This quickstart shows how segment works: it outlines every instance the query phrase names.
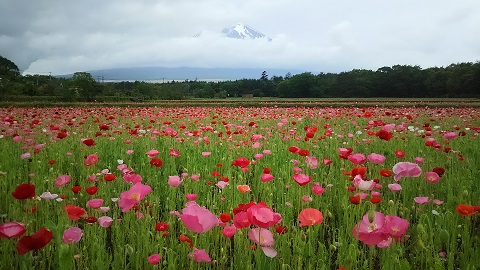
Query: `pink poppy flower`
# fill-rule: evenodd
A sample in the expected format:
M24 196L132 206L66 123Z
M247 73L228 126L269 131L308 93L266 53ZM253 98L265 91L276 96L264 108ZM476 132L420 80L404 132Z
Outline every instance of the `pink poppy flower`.
M325 189L322 187L318 185L314 185L312 188L312 192L316 195L320 195L324 193Z
M438 205L442 205L444 202L440 200L436 199L435 198L432 202L433 204Z
M303 197L301 198L303 202L306 202L314 200L311 198L313 197L311 197L307 195L303 195L305 196L301 196Z
M363 216L362 221L356 224L353 229L352 232L355 238L370 246L376 245L383 241L388 239L389 235L384 231L383 227L385 223L385 216L380 212L374 212L372 216L372 220L371 222L368 213Z
M9 238L7 239L19 237L24 234L26 230L24 224L19 222L5 222L7 223L0 224L0 238Z
M310 169L316 169L318 166L318 161L316 157L312 156L307 156L305 160L305 162Z
M425 178L429 183L433 184L439 182L440 178L440 177L436 172L430 171L431 172L426 172L425 174Z
M190 177L192 181L198 181L200 177L200 175L198 174L192 174L194 175L190 175L192 176Z
M353 183L356 188L362 190L366 191L367 190L371 190L375 187L376 183L372 180L368 181L363 180L361 176L362 175L356 175L353 180Z
M229 183L224 181L220 181L215 184L219 189L221 189L225 188L228 184Z
M120 200L118 202L118 206L122 208L122 212L128 212L134 205L142 200L146 195L152 191L151 187L147 185L142 184L139 182L135 184L127 191L126 192L122 192L120 196Z
M443 135L445 139L453 139L457 137L457 133L455 132L445 132Z
M240 229L248 227L251 225L248 218L248 214L244 211L242 211L234 215L233 220L233 222L236 228Z
M234 224L233 224L229 226L225 226L222 230L222 234L227 238L230 238L234 236L236 232L237 229Z
M386 159L386 157L382 155L374 153L370 153L372 154L368 155L367 159L371 162L375 164L382 164Z
M274 178L274 176L270 174L265 173L261 175L261 181L264 182L268 182L273 180Z
M402 190L402 188L400 184L396 184L396 183L394 184L388 184L388 188L393 192L396 192Z
M168 179L168 184L173 187L178 187L182 182L181 178L177 175L173 176L169 176Z
M415 157L414 160L415 163L419 164L423 164L424 162L424 158L420 157Z
M159 151L153 149L148 151L147 150L146 154L149 158L153 158L159 154Z
M79 242L83 234L81 229L77 227L70 227L64 231L62 239L62 242L66 244L75 243Z
M254 157L256 160L260 160L263 156L263 154L255 154Z
M427 204L429 202L429 198L427 197L415 197L414 200L415 203L420 204Z
M333 162L329 159L327 158L322 158L322 163L323 161L324 165L329 165Z
M409 224L408 220L403 219L397 216L386 216L385 218L385 222L384 229L391 237L398 240L399 238L405 234L409 226Z
M53 194L49 192L45 192L41 194L40 197L41 198L45 200L49 200L54 199L58 197L58 194Z
M92 154L88 156L87 157L84 162L85 167L86 166L90 166L96 164L98 161L98 156L96 154Z
M113 219L111 217L107 216L103 216L101 217L97 220L100 226L106 228L110 226L113 222Z
M212 262L212 261L208 253L204 250L200 250L196 248L194 248L194 251L188 254L188 257L192 258L194 261L199 262Z
M271 154L271 150L266 149L261 152L265 155L267 155Z
M274 245L274 241L273 234L270 230L266 229L258 228L252 228L254 229L250 229L248 233L249 239L257 244L268 247Z
M179 151L175 149L171 149L169 152L169 156L179 157L180 156L180 152Z
M409 162L400 162L396 164L395 164L392 170L395 175L394 178L395 181L399 181L402 177L418 177L421 175L422 171L418 164Z
M192 202L192 203L182 210L182 214L179 215L180 219L187 229L193 232L199 233L203 233L209 231L219 223L219 221L217 217L207 209L196 204L196 203Z
M211 152L202 152L202 156L203 156L207 157L211 155Z
M272 226L280 222L281 222L282 218L280 214L275 212L264 203L260 202L248 208L246 212L247 212L248 219L250 223L259 227L263 228L267 228Z
M127 150L126 151L127 156L128 155L132 155L134 152L134 150L129 149Z
M300 222L299 226L301 227L306 226L312 226L323 222L323 214L318 209L310 208L305 208L299 213L298 218L299 222Z
M295 182L301 186L304 186L308 184L312 179L310 176L303 174L294 174L292 177Z
M186 194L186 199L190 201L193 201L197 198L198 194Z
M150 255L147 259L150 264L155 265L159 264L159 263L161 260L161 255L159 254L154 254Z
M22 159L26 159L31 158L31 155L28 151L27 153L21 154L20 158Z
M351 154L347 157L349 161L350 161L356 165L362 164L366 162L367 158L363 154L359 153L354 153L356 154Z
M273 258L277 256L277 252L274 248L262 246L262 250L264 254L268 257Z
M66 175L63 175L59 176L56 180L55 185L58 186L63 186L67 185L70 181L70 176Z
M100 208L102 205L104 201L103 199L92 199L88 201L86 205L91 208L96 209Z

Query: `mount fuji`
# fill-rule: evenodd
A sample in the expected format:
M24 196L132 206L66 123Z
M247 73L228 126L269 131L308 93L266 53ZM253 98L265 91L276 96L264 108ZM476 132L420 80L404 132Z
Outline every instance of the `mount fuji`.
M236 25L231 27L225 28L221 31L221 33L224 37L234 39L267 39L269 42L273 40L264 34L260 32L252 27L248 25L240 23ZM202 32L196 34L192 37L200 37L202 36Z

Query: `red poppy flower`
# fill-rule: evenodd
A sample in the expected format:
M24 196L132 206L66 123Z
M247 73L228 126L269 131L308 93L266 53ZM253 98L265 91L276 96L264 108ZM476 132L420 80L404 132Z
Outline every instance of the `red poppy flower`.
M94 146L96 145L95 141L91 138L87 138L87 139L82 140L82 143L90 147L90 146Z
M296 146L292 146L287 149L292 153L297 153L300 149Z
M109 130L110 128L111 127L107 124L103 123L104 124L100 124L99 127L100 130Z
M263 173L268 174L272 173L271 172L271 169L267 168L264 168L263 171Z
M83 208L76 206L71 205L67 205L62 208L67 211L68 215L68 218L71 220L78 220L86 214L86 212Z
M97 218L93 216L87 216L86 218L85 216L85 221L88 223L93 223L97 222Z
M388 131L381 129L383 130L378 131L375 135L379 138L383 140L389 141L392 137L392 134Z
M82 187L77 185L76 185L71 188L72 192L74 192L76 194L81 191Z
M301 156L310 156L310 154L309 150L303 149L302 149L298 151L298 154Z
M115 175L110 173L104 175L104 180L107 181L111 181L115 180Z
M239 213L239 212L246 211L252 206L256 204L255 202L251 201L247 204L238 204L238 206L233 209L234 216L235 215Z
M241 168L245 168L246 167L250 164L250 160L246 159L248 158L241 157L239 158L237 158L232 164L232 166L237 166Z
M220 175L220 173L219 172L215 170L216 171L214 171L210 174L214 177L219 177Z
M437 173L441 178L445 172L445 169L440 167L436 167L432 169L432 171Z
M87 190L85 190L88 194L92 195L96 194L97 190L98 192L98 187L94 186L92 186L85 189Z
M230 214L226 213L221 213L219 217L221 221L225 223L230 221L231 219L231 218Z
M356 204L360 204L361 200L361 197L357 195L353 196L349 196L351 197L349 198L351 203Z
M182 242L184 242L188 243L191 248L193 247L192 240L188 237L182 234L179 236L179 240Z
M476 207L464 204L458 204L455 210L462 216L467 216L474 215L476 213L475 208Z
M22 184L18 186L12 194L15 199L22 200L32 198L35 196L35 186L31 184Z
M157 231L166 231L168 229L169 225L167 223L163 222L158 222L155 227Z
M66 133L62 132L61 132L57 134L57 138L60 139L62 139L66 137L68 135Z
M52 165L57 161L53 160L49 160L48 163L50 165Z
M376 204L380 203L382 200L382 198L377 196L372 196L370 200L371 203Z
M150 162L151 165L157 167L161 167L163 163L161 159L157 158L152 158Z
M390 170L386 169L382 169L380 172L380 175L385 177L389 177L392 176L392 172Z
M405 154L404 152L400 150L397 150L396 149L395 154L398 158L404 158Z
M30 236L25 236L21 238L18 242L16 246L17 251L19 255L23 255L30 251L40 249L47 245L51 240L53 236L53 233L45 228L41 228L39 231L34 234Z
M275 226L275 231L279 234L284 234L289 231L288 230L285 226L280 225L276 225L278 226Z

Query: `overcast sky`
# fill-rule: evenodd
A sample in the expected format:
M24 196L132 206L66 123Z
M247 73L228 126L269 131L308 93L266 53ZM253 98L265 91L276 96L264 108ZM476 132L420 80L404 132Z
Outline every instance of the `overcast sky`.
M0 0L0 55L12 60L23 72L43 74L63 74L104 68L157 66L162 67L241 67L290 69L310 71L314 73L348 71L354 69L376 69L397 64L408 65L419 65L423 68L435 66L446 66L452 63L480 61L480 1L476 0L328 0L101 0ZM223 28L234 26L238 23L246 23L271 38L271 42L264 40L239 40L222 38L219 33ZM192 37L199 32L203 33L200 38Z

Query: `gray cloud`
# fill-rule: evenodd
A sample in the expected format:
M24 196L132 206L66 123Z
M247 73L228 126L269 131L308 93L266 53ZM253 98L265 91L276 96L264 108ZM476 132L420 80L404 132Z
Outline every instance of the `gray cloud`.
M376 69L380 67L398 64L420 65L424 67L447 65L451 63L480 60L480 1L425 0L383 1L378 0L356 1L275 0L258 1L250 0L239 1L205 0L160 1L146 0L137 1L119 0L114 1L8 0L0 0L0 54L14 61L20 68L28 72L62 74L85 70L120 67L145 66L242 67L278 68L308 70L315 72L337 72L359 68ZM273 41L224 39L219 34L220 29L240 23L249 24L273 39ZM201 31L202 35L199 39L191 36Z

